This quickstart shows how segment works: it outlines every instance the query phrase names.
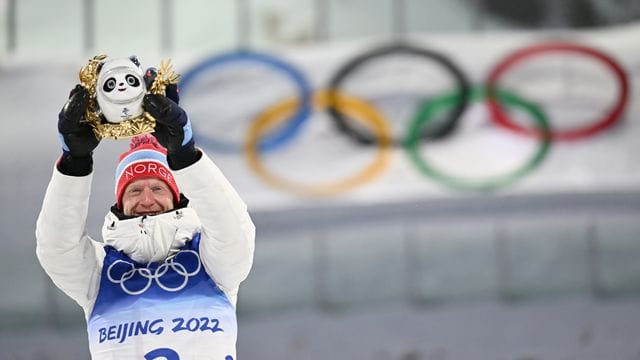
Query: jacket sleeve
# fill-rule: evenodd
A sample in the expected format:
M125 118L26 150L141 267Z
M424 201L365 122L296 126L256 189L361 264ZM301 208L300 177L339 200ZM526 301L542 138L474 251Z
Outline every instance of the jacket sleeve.
M104 251L101 244L91 239L87 234L85 227L92 179L92 175L76 177L64 175L54 168L54 172L46 191L42 208L36 223L36 254L42 267L58 288L78 303L84 310L86 316L90 312L97 295Z
M241 282L247 277L252 265L255 242L255 227L249 215L246 205L220 170L207 155L203 153L202 158L192 165L174 172L181 191L190 201L190 205L194 208L202 223L203 232L200 244L200 251L204 267L218 285L235 305L238 288Z

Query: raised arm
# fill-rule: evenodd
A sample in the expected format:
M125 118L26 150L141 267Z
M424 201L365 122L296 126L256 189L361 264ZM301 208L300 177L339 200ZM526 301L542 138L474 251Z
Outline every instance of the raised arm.
M88 104L88 94L84 88L77 86L71 93L69 100L60 113L58 124L59 137L62 143L63 153L54 170L44 198L43 205L36 224L36 254L44 270L61 290L81 305L87 314L97 294L103 251L100 244L90 239L85 229L92 178L92 153L99 142L87 124L80 121Z
M254 249L255 227L250 217L245 204L223 174L207 155L203 154L197 162L190 166L173 172L183 192L190 200L190 204L196 211L203 225L203 239L200 245L200 249L205 267L209 273L225 292L235 301L238 286L247 276L252 266Z
M255 236L255 228L245 204L232 186L219 169L207 155L195 148L191 126L186 113L177 103L177 90L168 86L167 97L158 95L146 95L142 105L156 120L155 136L162 145L166 147L168 152L167 159L181 190L190 201L190 205L195 209L203 225L203 236L199 246L204 267L229 298L235 303L239 285L247 276L252 266Z

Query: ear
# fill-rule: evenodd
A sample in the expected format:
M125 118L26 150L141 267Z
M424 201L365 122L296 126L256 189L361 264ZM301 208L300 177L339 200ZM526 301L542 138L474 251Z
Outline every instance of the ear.
M101 62L98 64L96 73L99 74L101 72L101 68L102 69L105 62L103 62L105 61Z
M131 55L129 58L135 65L139 67L140 65L139 59L135 55Z

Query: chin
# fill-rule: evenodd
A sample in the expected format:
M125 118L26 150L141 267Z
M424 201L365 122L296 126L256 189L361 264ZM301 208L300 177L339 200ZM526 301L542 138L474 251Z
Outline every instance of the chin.
M162 212L152 212L150 213L142 213L138 216L153 216L158 215L164 213Z
M158 215L164 213L163 209L159 211L149 212L132 212L132 216L153 216Z

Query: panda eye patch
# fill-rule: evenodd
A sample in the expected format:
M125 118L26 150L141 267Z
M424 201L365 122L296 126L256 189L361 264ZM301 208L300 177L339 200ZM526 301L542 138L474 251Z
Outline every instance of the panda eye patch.
M138 87L140 84L140 82L138 78L132 75L126 75L126 77L125 77L128 84L129 85L133 87Z
M103 90L106 92L111 92L116 86L116 82L115 78L111 77L105 81L103 85Z

